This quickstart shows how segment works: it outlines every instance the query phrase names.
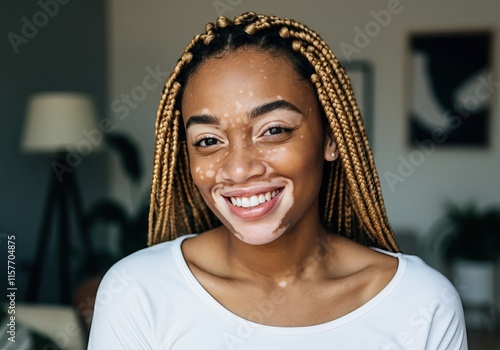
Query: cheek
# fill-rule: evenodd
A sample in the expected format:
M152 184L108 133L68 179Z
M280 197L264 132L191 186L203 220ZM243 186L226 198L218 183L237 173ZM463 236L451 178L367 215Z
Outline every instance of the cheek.
M201 191L213 177L214 177L215 173L213 169L213 165L208 162L204 161L200 161L192 158L190 168L192 177L195 184Z
M290 148L287 146L279 146L281 147L268 148L259 150L260 155L265 161L277 165L275 166L280 166L285 165L290 162L293 158L293 152L290 152Z
M297 143L281 146L270 149L259 150L259 152L266 162L268 162L277 168L284 169L288 169L288 171L300 171L304 174L304 169L309 169L319 163L317 162L322 162L323 158L322 150L304 142Z
M205 199L205 201L208 201L210 197L210 193L211 189L217 181L217 175L220 170L224 154L219 154L221 155L217 155L206 157L197 157L196 155L190 158L190 165L191 175L195 185Z

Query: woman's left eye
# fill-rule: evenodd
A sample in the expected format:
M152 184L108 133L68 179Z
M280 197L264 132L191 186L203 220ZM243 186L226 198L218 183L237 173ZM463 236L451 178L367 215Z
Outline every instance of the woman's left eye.
M280 134L285 132L289 132L291 129L280 126L273 126L266 130L266 132L262 135L265 136L271 136Z

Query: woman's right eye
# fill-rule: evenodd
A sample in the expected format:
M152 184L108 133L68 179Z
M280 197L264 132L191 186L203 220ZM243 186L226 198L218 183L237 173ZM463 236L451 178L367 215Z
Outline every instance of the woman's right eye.
M215 145L219 143L219 141L215 138L211 137L207 137L205 138L204 138L195 142L194 145L196 147L207 147Z

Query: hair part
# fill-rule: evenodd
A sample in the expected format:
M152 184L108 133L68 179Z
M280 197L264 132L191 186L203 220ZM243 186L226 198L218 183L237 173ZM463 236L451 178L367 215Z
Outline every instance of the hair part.
M337 144L340 159L333 162L325 162L323 178L320 194L320 208L322 212L322 223L329 231L338 233L362 244L395 251L399 249L389 224L382 196L381 187L361 115L348 76L331 50L318 34L294 20L272 16L259 15L249 12L230 20L224 17L218 17L216 24L208 23L203 34L197 34L188 45L169 78L162 94L157 114L155 151L149 219L149 245L176 238L185 234L205 231L220 225L220 221L210 210L202 198L191 177L188 154L181 114L183 91L187 82L200 66L209 60L249 47L286 58L292 65L299 78L310 82L316 92L323 116L322 121L330 130Z

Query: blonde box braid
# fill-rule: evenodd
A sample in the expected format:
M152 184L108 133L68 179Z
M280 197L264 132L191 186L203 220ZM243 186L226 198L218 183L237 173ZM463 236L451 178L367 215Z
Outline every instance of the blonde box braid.
M202 232L221 224L208 208L194 184L190 172L187 145L183 139L181 110L182 88L181 81L189 76L196 67L192 68L188 65L194 60L193 53L197 48L210 49L220 30L227 27L242 27L247 36L266 35L267 31L278 30L281 40L289 41L294 51L300 53L314 69L309 79L315 88L325 116L339 151L339 161L325 164L323 185L320 196L323 214L322 222L330 230L341 234L363 244L380 247L392 251L399 251L387 218L380 183L360 112L352 90L350 80L334 54L318 34L294 20L272 16L258 15L249 11L231 21L224 17L218 17L216 24L206 24L205 33L196 35L186 48L164 88L157 115L155 153L149 219L149 245L154 244L193 232ZM243 47L259 44L246 43ZM219 52L230 52L221 48Z

